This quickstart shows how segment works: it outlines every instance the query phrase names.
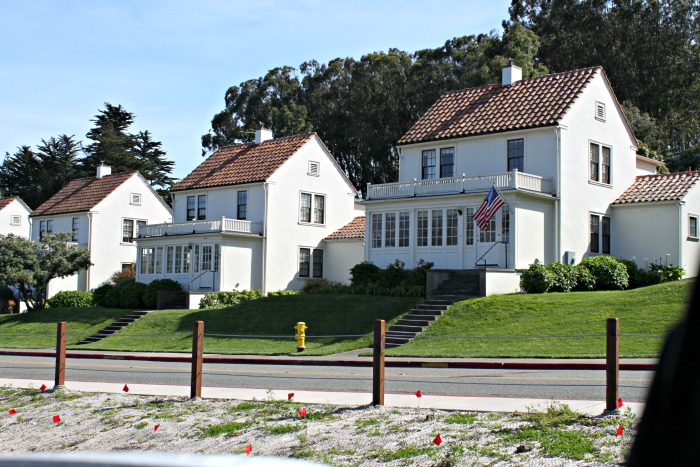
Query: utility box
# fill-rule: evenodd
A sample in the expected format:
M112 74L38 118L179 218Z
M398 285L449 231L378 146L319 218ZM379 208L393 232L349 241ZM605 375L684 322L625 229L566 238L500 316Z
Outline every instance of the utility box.
M574 265L576 261L576 256L575 252L571 251L566 251L564 254L564 262L565 264Z

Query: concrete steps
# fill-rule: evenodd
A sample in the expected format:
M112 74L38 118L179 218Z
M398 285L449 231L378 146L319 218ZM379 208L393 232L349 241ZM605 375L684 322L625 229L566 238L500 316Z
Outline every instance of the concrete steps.
M117 332L126 326L134 322L146 314L148 312L142 311L135 311L127 315L120 318L96 333L86 338L77 344L80 345L97 342Z

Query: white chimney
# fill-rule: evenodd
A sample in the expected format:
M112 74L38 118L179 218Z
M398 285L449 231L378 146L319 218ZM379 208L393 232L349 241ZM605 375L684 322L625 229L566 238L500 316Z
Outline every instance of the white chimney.
M100 179L101 178L108 175L111 175L111 166L104 165L101 163L97 168L96 178Z
M512 59L510 59L508 65L502 69L502 86L508 86L522 79L522 68L514 64Z
M274 139L272 131L263 127L261 127L261 128L255 131L255 144L260 144L263 142Z

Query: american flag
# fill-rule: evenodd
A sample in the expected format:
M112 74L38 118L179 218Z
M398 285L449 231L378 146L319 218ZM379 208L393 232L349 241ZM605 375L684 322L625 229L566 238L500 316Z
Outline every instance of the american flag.
M477 224L480 230L487 230L489 222L496 212L505 204L505 200L501 197L499 195L494 186L493 185L479 209L474 213L473 219Z

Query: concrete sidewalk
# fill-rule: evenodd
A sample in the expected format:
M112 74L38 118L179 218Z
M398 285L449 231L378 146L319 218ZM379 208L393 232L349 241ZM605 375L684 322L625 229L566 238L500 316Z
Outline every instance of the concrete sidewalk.
M491 412L526 412L544 409L553 403L567 404L571 409L587 415L596 416L603 413L605 406L604 401L585 400L547 399L492 397L440 396L423 393L421 399L412 394L395 394L385 393L385 406L389 407ZM362 392L320 391L296 390L273 390L219 387L202 387L202 396L207 399L262 400L270 399L287 400L289 391L294 393L293 401L306 404L324 404L355 407L370 405L373 394ZM189 397L190 386L129 384L129 393L140 395ZM65 385L68 390L84 392L109 393L122 393L123 383L84 382L70 381ZM49 388L53 387L53 382L46 380L13 379L0 378L0 386L19 388L39 388L43 383ZM642 415L644 403L629 402L624 407L630 407L633 413Z
M602 370L606 368L605 359L555 359L513 358L436 358L414 357L386 357L386 367L460 368L467 369L521 369L544 370ZM204 354L204 363L253 364L263 365L274 364L283 365L344 366L367 367L372 365L372 357L360 355L369 353L369 348L325 356L309 356L301 354L290 356L234 355ZM191 355L187 353L133 352L125 352L86 350L67 350L67 358L178 362L190 362ZM655 371L658 359L620 359L620 371ZM55 357L55 349L0 349L0 355Z

